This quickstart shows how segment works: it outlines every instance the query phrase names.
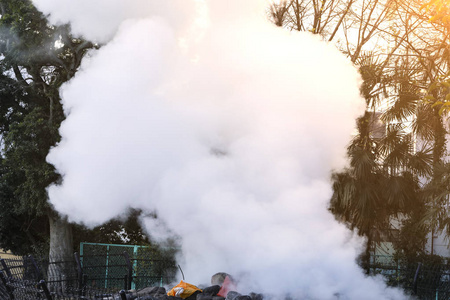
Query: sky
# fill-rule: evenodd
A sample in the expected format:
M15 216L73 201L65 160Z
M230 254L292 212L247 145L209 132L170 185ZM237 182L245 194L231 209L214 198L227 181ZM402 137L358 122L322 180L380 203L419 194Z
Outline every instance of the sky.
M401 291L385 287L381 278L366 278L354 260L364 247L364 241L337 222L327 209L331 193L331 172L346 167L345 152L355 126L355 119L364 111L364 103L359 94L360 78L356 69L335 47L306 32L288 32L269 23L265 13L267 2L255 0L241 1L234 0L104 1L35 0L34 4L56 24L71 22L74 33L102 45L101 49L89 52L76 76L60 90L66 117L60 129L62 139L46 158L63 175L63 183L48 187L50 201L61 214L66 214L71 221L94 226L121 215L130 207L156 213L159 218L142 220L149 236L160 243L173 236L179 237L182 251L178 260L189 283L205 285L216 272L227 272L238 278L240 293L255 291L274 295L289 294L295 299L404 299Z

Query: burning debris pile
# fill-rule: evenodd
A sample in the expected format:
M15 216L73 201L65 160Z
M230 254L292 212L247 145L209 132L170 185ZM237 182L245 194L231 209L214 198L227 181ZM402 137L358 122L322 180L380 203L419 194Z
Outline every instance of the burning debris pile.
M137 291L121 292L120 300L178 300L182 299L191 300L261 300L265 299L262 294L254 293L250 293L247 295L243 295L235 290L237 290L235 282L229 274L221 272L212 276L211 281L211 285L206 287L200 288L194 285L182 281L167 292L166 287L150 287Z

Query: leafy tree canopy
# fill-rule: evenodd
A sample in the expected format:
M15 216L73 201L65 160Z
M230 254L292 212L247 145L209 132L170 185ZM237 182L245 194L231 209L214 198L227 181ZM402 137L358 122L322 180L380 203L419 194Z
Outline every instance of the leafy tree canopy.
M58 129L64 117L59 94L59 87L73 76L78 68L84 55L88 49L93 48L93 44L71 36L69 26L53 26L48 23L46 17L35 8L29 0L1 0L0 5L1 14L0 21L0 156L0 204L2 211L0 221L0 247L12 250L19 254L42 251L43 245L48 243L48 215L55 215L47 200L46 186L59 180L59 176L52 165L48 164L45 159L49 151L60 139Z
M74 239L75 247L79 246L80 242L87 242L111 244L121 244L144 245L149 245L151 244L148 238L143 231L139 219L143 214L141 210L130 209L125 218L117 218L95 228L89 229L81 225L75 225L74 230Z

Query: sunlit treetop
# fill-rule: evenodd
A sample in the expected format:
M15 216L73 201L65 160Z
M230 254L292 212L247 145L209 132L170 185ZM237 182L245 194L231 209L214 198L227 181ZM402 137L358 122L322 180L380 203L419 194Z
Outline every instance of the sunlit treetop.
M430 1L425 1L421 8L425 13L426 15L430 16L430 17L429 21L433 23L440 23L445 25L448 26L450 25L450 1L448 0L432 0Z

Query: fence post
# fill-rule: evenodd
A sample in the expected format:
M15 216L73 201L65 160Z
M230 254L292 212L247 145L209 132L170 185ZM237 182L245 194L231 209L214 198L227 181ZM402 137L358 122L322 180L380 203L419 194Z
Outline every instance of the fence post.
M47 300L52 300L52 298L45 281L43 280L41 280L38 285L38 287L42 289L45 295Z
M419 261L418 266L416 270L413 282L413 291L416 296L417 292L418 278L418 277L422 264L422 262L421 264Z
M128 275L124 275L124 290L131 290L128 288L130 280L128 280Z
M4 259L0 259L1 264L3 268L4 272L6 272L7 277L10 278L12 277L12 275L9 268L8 267Z
M30 254L29 258L32 263L33 266L36 272L36 273L38 280L43 280L43 277L39 268L33 256L31 255Z
M83 274L82 284L84 288L87 284L88 278L87 274Z
M105 277L105 290L108 286L108 282L109 268L109 257L110 247L108 244L106 247L106 260Z
M127 285L127 290L131 290L132 283L133 279L132 277L133 273L133 270L130 258L128 252L124 251L123 254L123 255L125 258L127 266L127 274L128 278Z
M6 290L8 294L10 300L14 300L13 290L8 286L7 281L4 274L3 275L3 271L0 271L0 279L5 287Z
M121 297L121 300L127 300L126 293L124 290L121 290L119 293Z
M134 258L133 267L133 273L135 280L133 281L132 282L131 288L134 289L136 289L136 284L140 284L139 283L137 279L138 275L137 271L138 269L138 250L140 247L136 245L135 245L133 249L133 260Z
M74 254L74 258L76 263L77 269L77 282L78 294L81 295L83 286L83 271L81 263L79 254L76 251Z

